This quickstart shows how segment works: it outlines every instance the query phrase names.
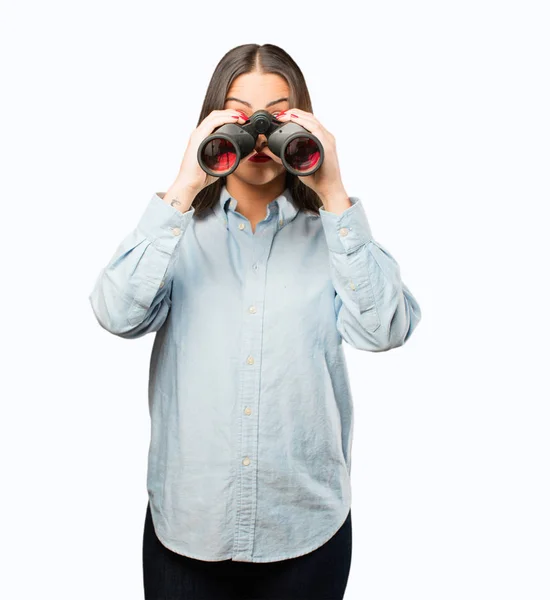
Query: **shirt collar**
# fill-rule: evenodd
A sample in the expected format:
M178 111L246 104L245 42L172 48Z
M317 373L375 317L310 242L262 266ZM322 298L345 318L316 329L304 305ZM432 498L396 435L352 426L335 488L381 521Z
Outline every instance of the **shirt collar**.
M293 199L290 189L286 187L283 192L267 205L267 209L270 215L272 211L278 212L279 225L282 227L294 219L298 213L298 209ZM221 188L218 202L214 206L214 211L217 217L227 226L227 210L235 211L237 202L229 193L225 184Z

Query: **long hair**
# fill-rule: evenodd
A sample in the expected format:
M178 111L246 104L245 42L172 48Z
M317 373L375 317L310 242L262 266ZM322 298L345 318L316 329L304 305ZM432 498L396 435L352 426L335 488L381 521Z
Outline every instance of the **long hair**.
M293 59L280 47L270 44L245 44L236 47L227 52L217 64L206 92L197 126L201 123L204 118L214 110L223 110L225 103L225 99L233 81L242 74L258 71L265 73L277 74L286 80L290 90L289 99L290 105L312 113L312 106L308 89L302 72ZM286 171L286 184L298 209L318 213L322 202L318 195L295 176ZM218 177L216 181L199 192L191 203L195 210L195 217L200 218L208 214L219 198L221 188L226 182L226 177Z

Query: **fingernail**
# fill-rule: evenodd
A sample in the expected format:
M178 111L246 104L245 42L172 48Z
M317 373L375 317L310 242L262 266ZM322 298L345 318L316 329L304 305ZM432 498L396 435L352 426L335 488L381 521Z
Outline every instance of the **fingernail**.
M298 118L298 115L296 115L292 113L291 112L291 116L297 118Z
M277 118L284 115L287 111L282 111L277 117Z

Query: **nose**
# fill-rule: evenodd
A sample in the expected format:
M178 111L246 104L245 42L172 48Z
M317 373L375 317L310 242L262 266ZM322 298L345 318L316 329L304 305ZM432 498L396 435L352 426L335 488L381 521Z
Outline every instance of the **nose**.
M267 137L263 134L259 134L257 139L255 148L256 152L263 152L263 151L267 146Z

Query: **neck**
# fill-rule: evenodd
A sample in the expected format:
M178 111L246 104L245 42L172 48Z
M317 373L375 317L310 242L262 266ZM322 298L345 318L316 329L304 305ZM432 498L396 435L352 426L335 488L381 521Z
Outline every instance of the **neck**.
M228 192L237 202L236 210L250 221L253 227L266 217L267 209L267 205L284 192L286 184L286 172L282 176L274 179L265 184L251 184L230 174L226 179L226 187Z

